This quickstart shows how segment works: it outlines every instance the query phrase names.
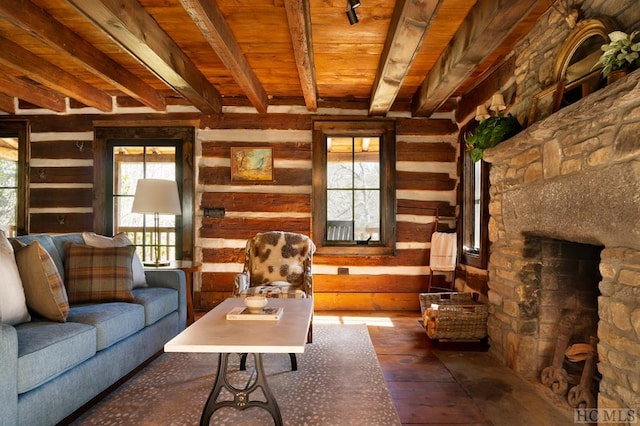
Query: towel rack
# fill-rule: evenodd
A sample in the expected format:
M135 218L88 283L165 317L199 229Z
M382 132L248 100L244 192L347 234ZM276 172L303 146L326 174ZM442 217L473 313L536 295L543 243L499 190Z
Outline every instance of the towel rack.
M447 291L451 292L455 291L455 280L457 261L457 232L439 232L438 227L440 219L439 208L436 208L435 222L432 230L431 239L430 259L429 263L430 271L429 279L427 287L427 292L436 291ZM432 286L434 271L441 272L451 272L452 276L450 284L445 281L446 286ZM453 240L453 249L447 253L443 253L440 249L447 247L447 241L452 238ZM434 239L435 241L437 247L434 247ZM443 259L446 261L442 264ZM432 266L437 263L437 266Z

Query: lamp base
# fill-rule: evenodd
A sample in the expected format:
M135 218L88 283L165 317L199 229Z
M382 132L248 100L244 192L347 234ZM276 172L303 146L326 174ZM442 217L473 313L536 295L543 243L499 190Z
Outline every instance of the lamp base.
M143 262L143 265L148 267L152 267L169 266L171 262L167 261L157 261L155 262Z

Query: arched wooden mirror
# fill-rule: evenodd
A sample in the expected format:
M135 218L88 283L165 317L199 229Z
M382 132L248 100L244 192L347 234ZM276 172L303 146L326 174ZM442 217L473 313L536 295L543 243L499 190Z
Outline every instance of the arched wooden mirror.
M599 17L580 21L576 26L563 46L557 59L554 74L554 81L562 83L555 110L576 102L600 87L602 81L599 69L593 69L602 53L601 46L609 42L608 34L620 28L619 24L612 17Z

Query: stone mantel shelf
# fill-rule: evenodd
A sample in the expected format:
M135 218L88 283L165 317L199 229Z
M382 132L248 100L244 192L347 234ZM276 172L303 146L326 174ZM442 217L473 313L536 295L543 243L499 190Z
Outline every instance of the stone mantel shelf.
M640 69L631 73L612 84L590 94L584 98L558 111L526 128L515 136L501 143L495 147L485 150L483 154L483 160L493 164L499 164L534 147L538 146L540 140L549 140L553 139L559 126L568 125L575 121L576 116L585 104L591 104L606 113L616 107L610 98L612 94L617 93L621 95L616 99L620 99L627 93L636 92L635 99L627 99L626 102L637 100L637 95L640 91ZM558 121L552 126L547 125L551 121Z

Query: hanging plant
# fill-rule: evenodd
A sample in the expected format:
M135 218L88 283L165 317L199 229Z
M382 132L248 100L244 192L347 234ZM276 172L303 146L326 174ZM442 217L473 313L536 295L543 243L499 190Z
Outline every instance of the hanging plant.
M629 72L634 70L640 67L640 42L634 42L635 37L640 33L636 30L630 34L620 31L609 32L610 42L600 47L603 53L594 67L602 66L602 73L605 78L611 73L618 70L625 70Z
M516 118L510 114L505 115L500 114L490 117L481 121L473 134L467 138L466 143L469 154L471 158L474 162L481 160L485 149L494 147L501 142L515 135L521 131L522 127Z

